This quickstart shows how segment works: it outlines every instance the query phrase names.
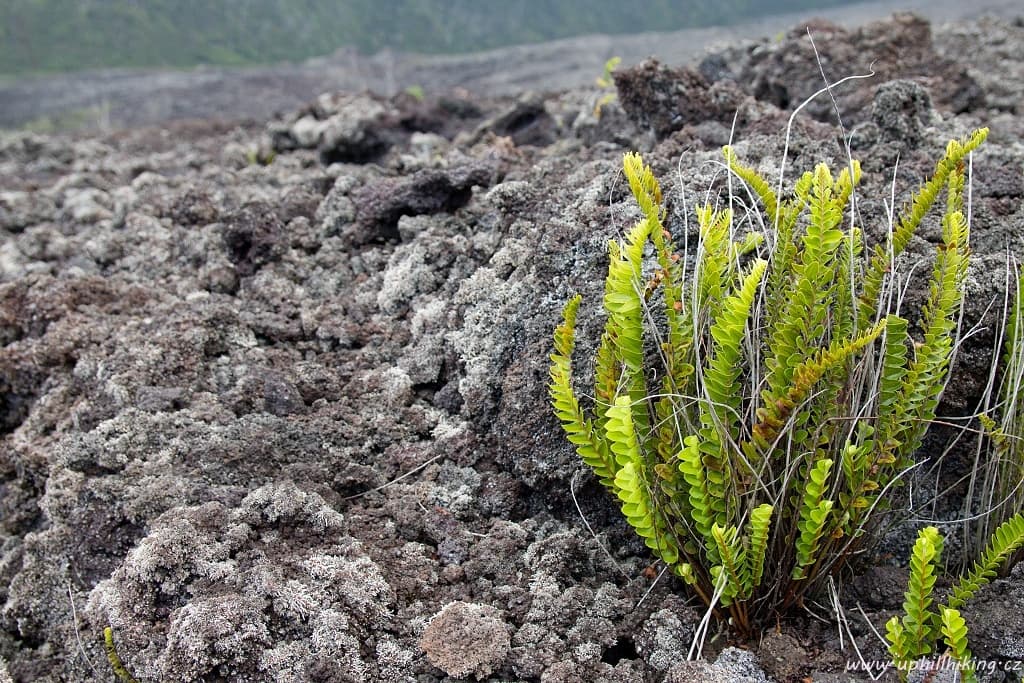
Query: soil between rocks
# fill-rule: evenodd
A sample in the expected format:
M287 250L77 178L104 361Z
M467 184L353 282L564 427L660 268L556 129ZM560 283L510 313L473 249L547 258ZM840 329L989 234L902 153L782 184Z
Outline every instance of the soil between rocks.
M801 26L772 42L718 53L688 67L647 62L617 74L618 100L593 113L602 93L585 89L519 97L326 95L264 126L195 122L95 136L6 135L0 141L0 652L13 681L112 680L101 633L109 625L124 666L140 681L510 681L869 680L845 669L848 661L886 659L875 630L900 607L906 578L899 565L919 524L902 525L859 572L839 577L843 627L826 602L788 616L752 644L710 637L701 662L685 662L702 611L679 584L664 577L567 444L546 403L547 355L562 303L575 291L584 294L580 358L597 338L606 244L636 217L618 166L625 150L641 149L666 187L671 231L681 237L686 200L716 183L720 146L733 137L741 159L768 172L778 168L791 108L822 86L818 62ZM861 222L870 240L880 238L891 185L904 198L930 173L947 140L986 124L993 132L974 162L973 251L964 318L981 330L963 343L940 413L969 415L982 392L993 342L991 301L1002 301L1006 251L1024 257L1024 21L983 20L940 32L911 14L853 29L825 23L813 27L823 69L832 80L873 67L876 77L836 87L841 128L830 100L809 107L793 124L787 166L793 175L821 160L843 165L845 135L863 164ZM975 657L1002 662L1024 660L1024 590L1020 567L966 609ZM933 219L908 248L908 262L927 262L939 232ZM960 500L949 499L928 515L955 518ZM905 304L914 308L924 295L912 280ZM997 672L986 680L1019 680L1019 673Z

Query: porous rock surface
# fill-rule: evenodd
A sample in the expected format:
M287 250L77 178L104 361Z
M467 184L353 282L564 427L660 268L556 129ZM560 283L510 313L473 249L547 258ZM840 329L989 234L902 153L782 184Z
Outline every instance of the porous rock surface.
M800 27L778 41L690 66L648 63L616 76L622 99L593 114L599 93L582 91L501 99L328 96L264 126L202 122L83 138L13 135L0 139L0 660L15 681L111 680L101 633L109 625L121 660L136 679L158 681L606 681L767 680L765 669L796 678L825 666L814 653L837 647L836 629L783 622L792 633L764 648L724 649L724 638L709 639L702 663L685 663L702 611L658 568L567 444L546 403L547 355L562 303L575 291L586 297L580 318L581 359L595 346L607 242L638 217L618 168L625 150L642 149L666 188L669 229L681 239L693 197L721 183L719 146L733 137L740 159L768 173L778 172L790 109L821 83L811 45ZM859 221L871 241L883 236L891 183L903 198L927 175L949 139L990 124L990 141L974 160L973 249L964 325L991 325L989 303L1002 297L1006 248L1020 256L1024 229L1023 31L1019 23L991 22L935 31L914 17L900 16L853 32L820 25L813 33L832 78L860 72L874 59L876 77L835 88L844 126L865 169ZM843 135L826 96L793 122L785 171L790 177L820 161L844 165ZM1020 641L996 631L1020 612L1019 573L981 600L975 656L1019 657ZM942 409L969 413L984 384L993 335L989 326L963 344ZM907 261L927 263L939 234L932 219L909 246ZM899 606L892 595L871 608L877 627ZM856 629L863 651L884 657L868 628ZM925 297L913 280L905 300L910 309Z

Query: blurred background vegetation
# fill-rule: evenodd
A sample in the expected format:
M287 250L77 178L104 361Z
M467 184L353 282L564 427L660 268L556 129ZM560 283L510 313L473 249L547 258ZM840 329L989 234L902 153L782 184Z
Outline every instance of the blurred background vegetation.
M648 0L639 3L623 0L0 0L0 74L15 75L111 67L163 67L186 68L198 65L238 65L296 61L352 46L369 55L386 48L407 52L459 53L594 33L616 34L671 30L737 22L769 14L849 4L854 0L675 0Z

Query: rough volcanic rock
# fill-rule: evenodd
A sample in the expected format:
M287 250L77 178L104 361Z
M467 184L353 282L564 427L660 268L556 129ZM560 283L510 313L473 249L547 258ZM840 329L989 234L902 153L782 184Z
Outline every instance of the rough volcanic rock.
M466 205L471 197L474 185L485 187L491 184L496 170L487 164L474 163L442 170L436 169L418 171L408 178L385 178L363 185L352 194L359 232L352 235L352 241L355 246L375 241L399 238L399 222L402 217L454 211Z
M925 86L939 107L957 113L979 110L985 106L985 92L963 62L938 55L934 46L931 25L919 16L907 13L850 30L826 21L810 22L785 34L781 40L757 44L724 53L730 70L721 77L733 76L741 88L758 98L785 109L793 109L825 86L824 77L833 84L847 77L871 74L871 79L862 78L834 86L829 94L820 96L806 106L807 114L824 121L836 121L836 106L846 126L866 120L876 84L899 78L915 80Z
M193 680L214 675L236 680L250 672L277 680L313 680L330 671L333 678L369 678L377 668L376 635L389 618L395 595L375 563L368 559L359 542L343 534L344 518L318 495L304 492L291 481L257 488L232 509L214 501L191 507L175 507L156 519L116 572L92 591L84 616L97 623L108 623L117 635L124 662L139 677L158 680Z
M324 94L310 108L300 112L289 120L271 125L269 131L273 149L277 152L285 152L297 149L317 149L324 163L345 162L362 163L374 160L387 151L391 143L386 139L387 120L396 116L396 111L379 98L368 95L334 95Z
M856 149L880 143L902 151L912 149L921 143L925 129L941 120L933 107L929 92L915 81L897 80L882 84L877 89L872 103L870 120L854 128L851 137L851 148Z
M631 118L651 127L658 137L664 137L688 124L696 124L711 121L728 122L743 99L743 93L731 80L725 80L709 83L699 70L688 67L672 68L650 58L633 68L616 70L613 74L622 107Z
M665 677L664 683L682 683L690 681L700 681L706 683L723 683L737 681L745 681L749 683L766 683L770 680L758 666L754 655L750 652L734 648L726 648L714 662L700 661L688 661L675 665Z
M1011 100L1024 92L1020 69L973 81L981 90L957 105L951 93L994 64L1018 65L1019 26L984 23L935 36L951 45L938 57L928 27L904 16L860 30L820 26L814 35L831 77L858 72L878 57L876 79L837 87L846 129L830 124L827 102L787 127L791 107L820 83L815 57L802 33L743 52L725 51L699 68L646 64L620 76L619 100L593 111L602 94L593 89L518 99L456 98L445 103L347 94L326 96L263 127L198 122L94 137L0 136L0 488L0 671L21 682L110 679L102 632L109 625L121 660L138 680L240 681L442 681L459 675L487 680L632 682L766 680L762 667L783 676L845 676L834 628L794 612L756 655L708 637L702 662L685 662L703 612L657 564L567 442L547 404L548 356L562 305L574 292L583 294L577 337L582 388L599 335L608 243L640 217L619 170L623 152L641 147L665 188L667 228L691 241L695 197L727 201L719 147L731 138L739 158L774 178L784 162L787 181L824 159L835 168L847 162L846 134L864 167L856 219L870 245L885 237L892 194L899 204L930 174L948 139L990 123L993 139L973 157L972 223L974 260L967 283L963 341L940 413L970 415L986 383L1007 246L1019 257L1024 219L1024 130ZM1017 657L1019 643L1001 627L1019 622L1019 572L980 594L971 623L978 657ZM903 310L919 308L941 226L932 214L897 266L907 275ZM902 573L883 566L841 596L862 602L877 629L899 607ZM885 654L860 617L848 625L866 657ZM896 565L916 530L903 525L880 550ZM971 446L962 442L947 461L957 478ZM942 452L948 437L937 428L926 452ZM960 499L929 511L955 519ZM1000 45L982 46L985 30L1002 37Z

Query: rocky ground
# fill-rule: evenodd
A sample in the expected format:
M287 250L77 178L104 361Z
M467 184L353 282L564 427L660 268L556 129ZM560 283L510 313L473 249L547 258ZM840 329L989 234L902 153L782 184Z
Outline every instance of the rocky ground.
M822 85L820 69L802 26L776 41L719 53L687 68L647 62L617 75L618 101L593 114L600 94L591 89L513 98L328 95L265 125L194 123L89 137L4 136L0 141L0 652L13 681L114 680L102 643L108 625L125 668L139 681L658 681L868 680L844 671L847 660L886 658L875 632L901 604L906 575L898 566L917 523L906 524L875 561L840 579L841 612L823 603L789 616L750 644L711 633L703 662L685 662L702 611L677 581L657 577L659 569L568 445L546 403L547 355L562 303L575 291L595 303L603 287L605 244L636 216L618 168L625 150L642 149L667 189L671 228L680 235L688 200L712 185L732 127L740 158L769 172L779 167L790 110ZM865 166L861 208L867 234L879 238L893 181L898 198L917 188L949 140L983 124L993 131L974 163L973 248L964 324L989 324L988 304L1003 292L1006 251L1024 257L1024 21L984 20L933 36L927 21L903 15L855 30L819 22L813 29L825 73L833 80L873 68L876 76L836 88L842 128L828 98L807 108L794 123L787 167L795 174L822 160L842 165L844 134ZM988 588L966 611L977 658L1024 661L1024 587L1019 570ZM963 343L942 413L970 413L984 385L993 337L990 327ZM910 247L911 258L927 259L939 232L932 221ZM583 312L581 334L592 339L600 322L593 306ZM927 514L955 514L956 500ZM998 672L987 680L1020 680Z

